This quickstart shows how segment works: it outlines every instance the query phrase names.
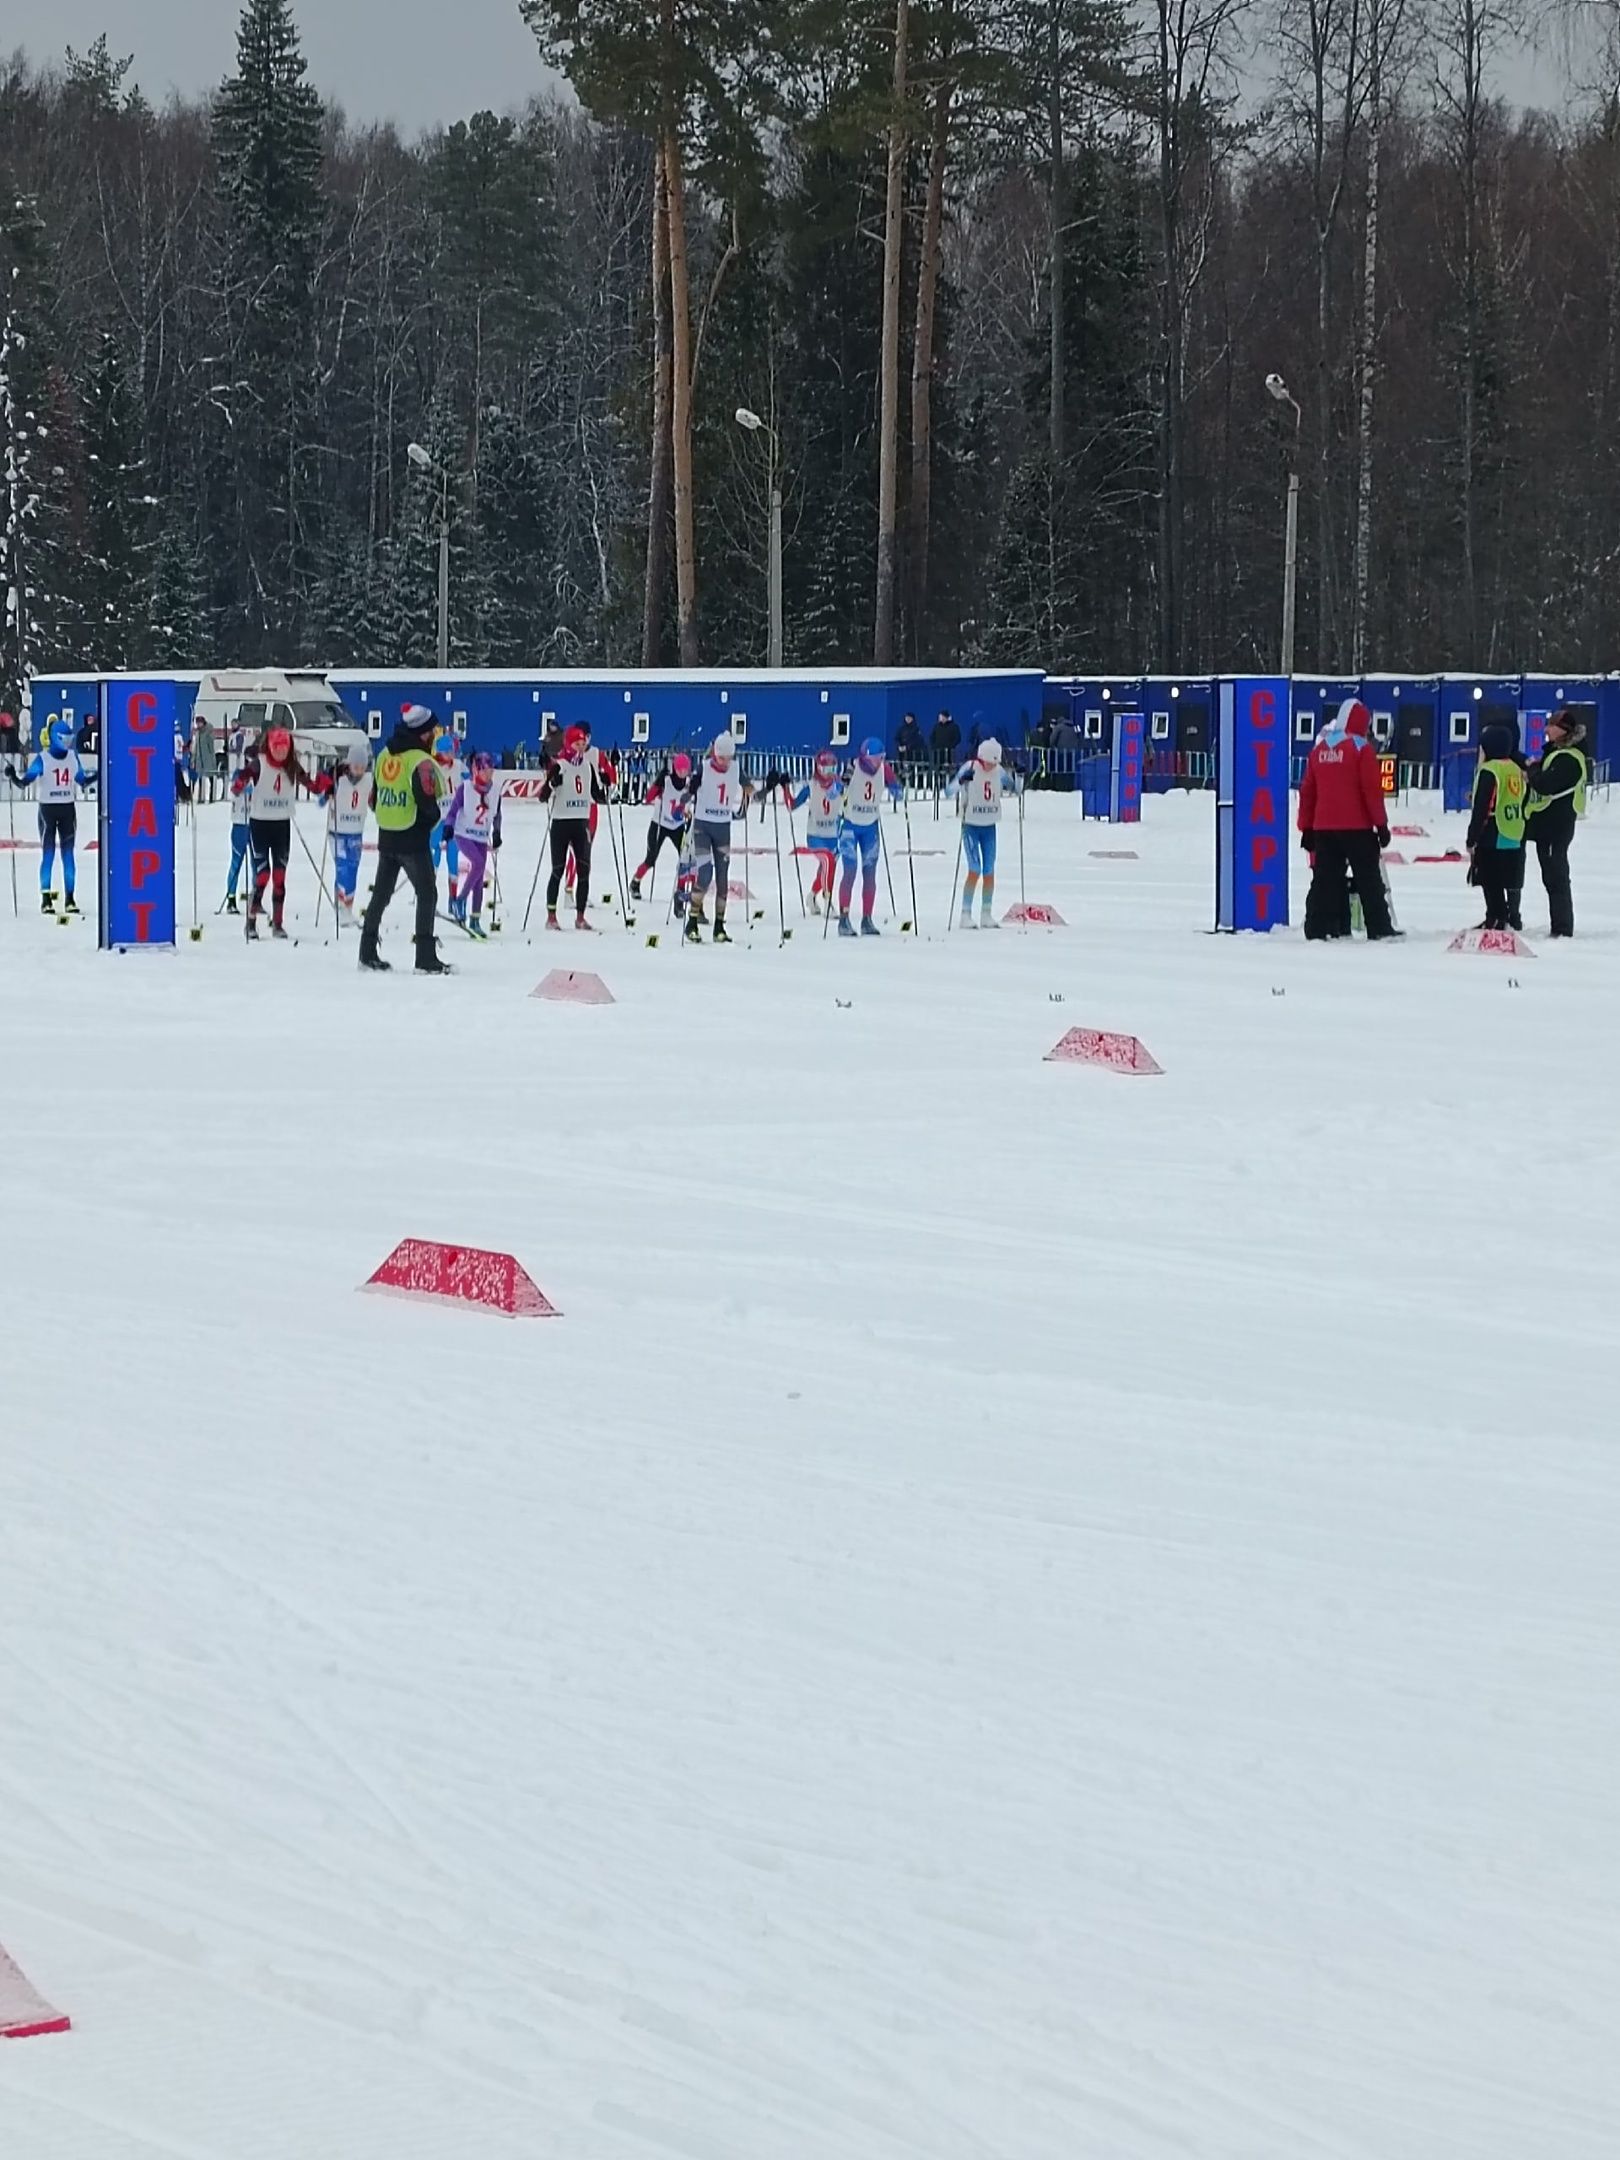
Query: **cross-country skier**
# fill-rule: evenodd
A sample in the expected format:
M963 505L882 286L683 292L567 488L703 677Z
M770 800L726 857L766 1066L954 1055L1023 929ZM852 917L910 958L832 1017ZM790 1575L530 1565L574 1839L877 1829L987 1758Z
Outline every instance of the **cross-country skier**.
M593 745L591 722L585 720L578 723L575 730L582 739L584 757L593 769L594 783L588 820L589 836L593 850L598 831L600 808L611 801L611 792L618 782L618 770L612 759ZM575 863L571 860L567 872L567 891L572 896L575 891ZM581 913L586 902L581 901ZM586 899L588 902L588 878Z
M992 737L979 744L974 756L959 768L954 779L962 822L962 841L966 870L960 916L961 928L973 928L973 901L982 884L982 927L998 928L994 915L998 830L1004 794L1016 790L1017 780L1003 767L1001 745Z
M560 930L557 909L566 870L571 862L577 878L576 930L589 931L592 927L586 913L589 898L592 841L591 822L593 806L606 800L606 790L597 755L590 750L587 731L575 725L565 732L560 755L550 764L540 797L552 804L550 835L551 868L547 884L547 930Z
M655 869L666 841L673 846L678 865L690 810L690 794L692 783L692 759L685 753L675 753L661 769L648 792L647 801L653 812L648 831L645 859L633 875L630 889L632 899L642 898L642 882Z
M493 758L486 750L473 754L467 777L456 785L445 814L446 840L456 843L465 869L451 905L451 914L477 939L486 936L481 919L490 855L502 845L501 789Z
M91 785L92 776L83 769L74 746L74 730L70 721L58 717L49 722L42 745L21 773L7 766L7 777L18 788L34 783L41 851L41 913L55 914L54 875L56 852L60 846L64 885L63 917L79 915L75 897L76 879L77 789Z
M258 750L247 755L233 783L233 793L247 796L253 881L246 927L247 938L257 941L267 887L272 892L272 938L285 939L284 915L291 832L297 783L302 782L313 796L325 796L331 789L330 775L310 775L299 762L291 731L282 725L268 728Z
M827 747L817 753L811 781L787 800L790 812L809 805L806 826L807 843L817 861L809 901L810 912L820 914L822 893L831 907L844 789L835 752Z
M702 766L693 805L691 899L684 934L687 941L700 942L705 920L703 902L712 885L715 891L714 943L731 943L725 924L729 885L732 823L747 816L749 790L735 769L736 745L729 730L717 736Z
M441 731L435 738L432 755L439 772L439 800L446 804L462 776L455 735L448 731ZM433 828L430 845L432 860L436 871L442 858L447 877L448 893L452 903L455 896L459 866L459 858L455 839L442 821Z
M235 781L245 757L257 749L257 740L249 731L239 730L232 737L230 743L231 770L228 790L231 812L231 851L225 910L231 916L238 915L237 888L249 859L249 799L247 793L236 790Z
M866 738L844 786L838 849L842 869L839 894L839 935L849 937L856 935L849 915L858 861L862 879L862 907L861 936L879 936L873 917L881 844L881 817L885 788L897 798L901 790L879 737Z
M365 740L358 737L350 744L345 761L334 777L329 816L334 868L334 896L337 906L352 919L363 848L366 819L373 800L370 747Z

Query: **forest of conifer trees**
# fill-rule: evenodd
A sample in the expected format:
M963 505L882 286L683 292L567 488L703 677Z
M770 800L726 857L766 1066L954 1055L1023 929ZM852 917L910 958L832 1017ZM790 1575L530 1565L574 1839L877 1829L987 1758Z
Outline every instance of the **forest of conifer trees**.
M246 0L235 72L207 102L156 107L141 93L139 61L98 43L0 67L0 705L40 666L427 663L435 644L438 487L406 458L418 440L452 477L452 659L460 664L757 664L767 650L765 548L773 434L737 424L740 406L773 429L786 497L786 657L794 663L1019 661L1056 671L1167 671L1273 664L1288 457L1303 479L1298 659L1311 669L1612 667L1620 509L1620 25L1612 0L1569 48L1568 93L1555 113L1514 110L1497 93L1517 23L1505 0L513 0L534 33L534 81L512 112L476 113L414 143L325 105L307 74L292 0ZM1300 410L1268 398L1265 377L1283 375Z

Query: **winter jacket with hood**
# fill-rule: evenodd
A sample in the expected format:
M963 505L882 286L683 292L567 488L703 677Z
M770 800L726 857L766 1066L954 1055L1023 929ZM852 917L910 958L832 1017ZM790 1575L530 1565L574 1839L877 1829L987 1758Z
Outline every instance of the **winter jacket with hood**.
M1318 737L1309 755L1301 789L1298 822L1301 833L1379 830L1386 825L1388 812L1382 786L1379 754L1371 739L1371 717L1366 705L1349 699Z

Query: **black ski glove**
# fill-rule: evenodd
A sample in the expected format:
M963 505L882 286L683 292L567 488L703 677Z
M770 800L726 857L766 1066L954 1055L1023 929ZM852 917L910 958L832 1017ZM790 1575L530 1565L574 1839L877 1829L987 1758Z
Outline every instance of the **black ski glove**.
M1377 828L1376 836L1380 850L1384 850L1389 847L1391 838L1390 830L1386 824Z

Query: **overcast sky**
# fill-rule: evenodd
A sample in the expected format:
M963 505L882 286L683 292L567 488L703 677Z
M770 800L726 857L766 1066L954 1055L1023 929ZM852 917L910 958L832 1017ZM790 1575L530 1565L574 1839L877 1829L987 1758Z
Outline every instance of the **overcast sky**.
M312 81L324 96L340 102L356 122L393 118L407 135L490 108L500 111L521 105L546 82L532 38L519 19L516 0L296 0ZM104 30L118 55L135 54L137 79L151 101L161 104L172 87L192 96L216 86L233 67L239 0L0 0L0 52L19 46L36 62L58 58L68 43L82 50ZM1500 71L1500 87L1508 96L1541 104L1561 101L1558 70L1525 54Z
M294 0L312 81L323 96L340 102L355 121L394 118L407 134L490 108L500 111L520 105L545 84L536 44L518 16L516 0ZM83 51L103 31L118 57L135 54L134 76L153 103L162 103L172 87L192 96L215 87L233 69L240 0L0 0L0 53L19 47L35 62L58 58L67 44Z

